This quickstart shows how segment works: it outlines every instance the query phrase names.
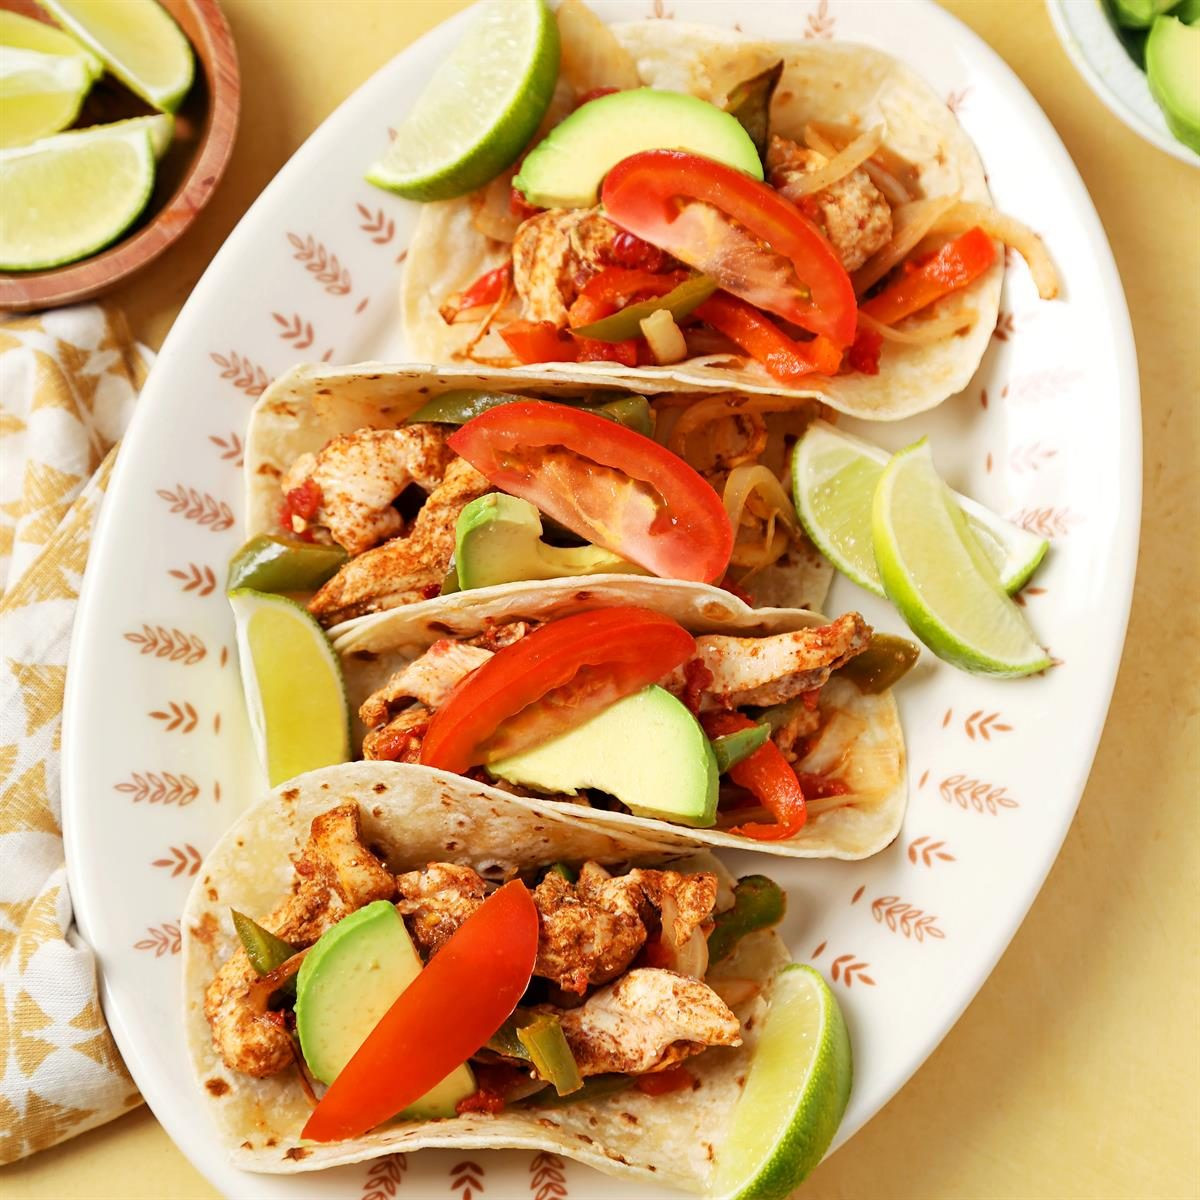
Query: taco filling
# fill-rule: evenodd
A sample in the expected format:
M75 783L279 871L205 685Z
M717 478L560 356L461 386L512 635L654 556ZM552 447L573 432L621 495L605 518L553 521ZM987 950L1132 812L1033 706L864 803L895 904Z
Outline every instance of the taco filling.
M317 815L294 862L290 888L266 915L232 914L242 946L221 965L205 989L203 1006L214 1048L229 1071L259 1080L291 1072L316 1105L304 1135L318 1141L363 1134L374 1125L372 1099L345 1082L362 1074L361 1046L367 1059L403 1037L430 1040L432 1030L402 1028L407 1017L392 1005L420 979L427 1003L455 1011L470 1049L459 1059L453 1046L428 1045L398 1060L391 1052L383 1112L413 1119L580 1102L633 1086L652 1096L692 1086L688 1064L718 1048L742 1045L742 1023L729 1005L742 1006L762 989L751 979L706 982L710 963L729 958L743 936L776 924L783 914L783 894L771 881L756 875L733 887L712 871L559 861L500 874L460 863L432 861L396 874L366 841L358 803L346 801ZM464 987L500 997L487 1013L464 1002Z

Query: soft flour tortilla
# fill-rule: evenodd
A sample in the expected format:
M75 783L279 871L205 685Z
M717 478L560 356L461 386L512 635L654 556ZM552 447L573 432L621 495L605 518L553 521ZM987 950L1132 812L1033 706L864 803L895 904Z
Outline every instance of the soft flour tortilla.
M578 370L554 373L528 370L481 369L467 365L437 368L426 364L394 365L370 362L336 368L300 365L273 382L254 406L247 433L245 461L247 537L280 532L278 517L282 497L278 480L300 454L319 451L332 436L365 428L394 428L436 395L453 389L478 388L515 392L537 398L574 397L599 390L648 394L682 390L670 379L612 378L599 380ZM797 548L785 559L755 574L744 584L757 603L817 609L823 606L835 569L813 547ZM628 579L624 576L593 576L588 579ZM723 597L717 588L707 590Z
M299 1134L311 1110L292 1071L260 1081L227 1069L214 1049L203 1011L203 992L221 964L240 947L230 919L230 907L261 919L290 888L294 875L291 858L304 844L313 818L339 804L355 800L363 815L364 838L396 873L444 860L467 864L494 879L557 861L658 862L671 853L671 845L628 828L606 830L573 822L560 806L512 797L446 773L388 763L361 763L322 769L287 782L249 810L231 827L206 860L191 893L183 920L185 1020L188 1046L206 1102L235 1166L252 1171L287 1173L308 1171L426 1147L534 1149L559 1153L620 1176L702 1191L738 1100L769 999L770 983L788 956L782 941L770 930L751 935L707 976L761 981L764 993L735 1009L743 1024L743 1047L711 1049L687 1062L698 1081L696 1089L650 1098L633 1087L607 1097L558 1106L388 1125L353 1140L330 1144L302 1144ZM684 868L724 871L710 855Z
M977 151L948 107L917 74L893 57L862 45L817 41L767 43L728 30L671 21L651 20L611 26L618 40L633 54L644 85L691 93L720 105L731 88L782 58L786 65L771 110L771 131L802 142L805 123L814 120L885 126L885 143L917 167L927 196L960 193L961 200L990 204L991 200ZM966 291L945 301L948 306L966 305L977 313L964 333L924 347L885 341L879 375L846 374L795 389L784 386L753 361L709 356L670 366L638 369L636 376L681 384L773 394L817 396L836 410L865 419L896 420L933 407L965 387L983 356L998 315L1004 260L999 255L996 264ZM507 246L484 237L471 222L472 198L463 198L424 205L403 271L402 302L407 348L411 355L443 363L459 361L476 328L473 323L447 326L437 310L449 295L507 259ZM630 374L618 364L570 364L571 374L598 380ZM493 330L474 350L480 358L511 362L507 346ZM552 363L538 370L558 371Z
M752 609L729 593L701 585L634 576L610 576L576 580L521 583L451 595L351 621L334 630L334 646L341 658L352 712L394 672L442 637L472 637L490 625L520 619L548 620L589 609L619 605L641 605L669 616L694 633L724 633L745 636L783 632L827 623L819 614L795 609ZM865 858L888 846L899 830L907 800L904 740L896 704L890 691L870 696L837 675L820 691L820 707L826 715L826 732L798 765L800 771L836 775L852 788L839 807L813 813L794 839L762 842L717 829L698 829L564 801L552 802L580 823L612 831L634 831L678 847L721 846L791 857Z

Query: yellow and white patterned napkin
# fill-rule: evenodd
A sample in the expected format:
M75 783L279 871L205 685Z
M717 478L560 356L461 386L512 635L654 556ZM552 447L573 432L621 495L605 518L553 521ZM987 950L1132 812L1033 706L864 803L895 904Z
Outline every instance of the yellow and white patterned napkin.
M122 317L100 306L91 305L0 321L0 1166L110 1120L140 1102L100 1012L94 956L74 930L61 831L60 749L63 696L70 635L95 520L116 451L146 372L146 355L132 342Z

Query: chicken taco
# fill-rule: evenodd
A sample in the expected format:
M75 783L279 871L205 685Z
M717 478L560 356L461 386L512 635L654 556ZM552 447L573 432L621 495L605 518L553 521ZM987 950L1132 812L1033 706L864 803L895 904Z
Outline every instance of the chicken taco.
M246 441L247 545L234 560L229 586L305 594L310 612L325 626L451 594L529 579L654 577L724 585L756 605L819 609L834 571L807 539L787 491L788 458L797 438L822 410L816 400L734 392L702 393L653 379L637 390L621 380L463 368L367 364L338 368L297 367L270 385L253 410Z
M549 804L513 797L441 772L374 763L328 768L295 779L244 813L204 862L183 917L185 1014L189 1051L210 1111L236 1166L265 1173L308 1171L426 1147L544 1149L628 1178L730 1194L762 1172L753 1152L737 1152L740 1101L764 1106L785 1147L766 1146L773 1189L754 1193L784 1196L826 1149L844 1110L850 1086L850 1048L837 1004L811 968L793 966L773 927L784 914L784 894L763 875L735 881L710 854L669 859L669 847L637 831L580 826ZM804 1031L776 1027L799 1019L787 997L806 987L824 1015L811 1033L826 1055L824 1088L793 1116L770 1074L806 1077Z
M409 249L402 286L408 353L437 362L467 361L490 365L545 364L601 378L628 373L714 389L818 396L834 409L868 419L895 420L929 408L963 388L982 359L997 318L1007 243L1027 258L1042 298L1057 295L1056 273L1037 235L994 209L976 149L943 99L899 60L867 46L824 42L768 43L727 30L658 19L606 26L578 0L564 0L556 12L562 49L558 86L543 122L519 163L472 194L425 205Z
M917 657L911 642L875 634L858 612L830 620L802 610L752 610L735 597L703 586L636 577L512 584L477 593L467 592L354 622L334 637L364 757L444 769L556 805L582 824L640 832L673 845L750 848L784 856L859 859L877 852L894 840L903 816L907 792L903 738L891 685Z

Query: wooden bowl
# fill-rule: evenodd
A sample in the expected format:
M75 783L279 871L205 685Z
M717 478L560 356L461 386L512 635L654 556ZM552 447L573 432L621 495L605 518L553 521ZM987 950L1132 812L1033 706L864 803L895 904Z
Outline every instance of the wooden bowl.
M0 273L0 310L24 311L74 303L100 294L148 264L179 238L208 201L222 175L232 151L238 122L240 87L236 51L228 25L217 0L160 0L189 38L198 63L195 80L176 117L174 142L158 164L152 198L137 222L113 245L83 260L44 270ZM94 84L75 126L98 124L154 111L107 74ZM3 6L28 16L46 19L32 0L3 0Z

